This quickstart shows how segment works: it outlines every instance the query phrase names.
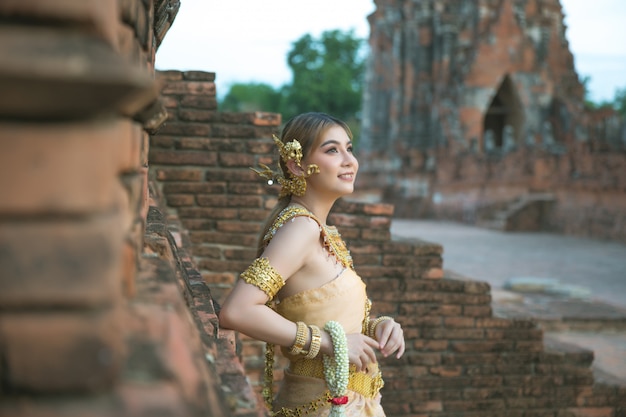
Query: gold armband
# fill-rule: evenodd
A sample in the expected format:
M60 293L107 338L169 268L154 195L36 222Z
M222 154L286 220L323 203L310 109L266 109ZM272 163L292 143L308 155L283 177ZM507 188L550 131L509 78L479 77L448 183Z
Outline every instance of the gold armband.
M389 320L393 320L393 318L389 316L381 316L369 323L368 335L372 338L376 339L375 335L376 327L383 321Z
M314 359L318 354L320 350L321 346L321 331L318 326L313 325L309 326L311 333L311 341L308 353L305 355L305 359Z
M310 331L304 322L296 322L297 328L296 337L294 342L289 351L289 355L299 355L303 353L305 345L309 338Z
M284 285L284 281L280 274L271 266L267 258L256 258L253 262L240 276L244 281L257 287L267 294L271 301Z

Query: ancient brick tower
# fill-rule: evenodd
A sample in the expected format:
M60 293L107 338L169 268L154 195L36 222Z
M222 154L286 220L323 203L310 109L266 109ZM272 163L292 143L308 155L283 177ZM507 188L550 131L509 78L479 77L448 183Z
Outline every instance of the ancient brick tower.
M607 165L596 153L599 149L621 152L615 165L623 167L624 129L614 114L598 122L583 108L584 88L575 72L573 56L569 50L560 0L429 0L415 1L377 0L377 10L369 16L371 53L366 81L363 117L363 132L359 146L364 160L365 179L360 183L384 189L383 198L395 204L399 214L414 217L425 213L474 220L484 208L507 204L538 191L551 202L552 211L533 223L531 228L548 227L565 231L568 220L562 204L564 199L579 201L587 199L569 192L573 188L580 190L578 179L582 176L593 177L596 184L623 194L623 183L606 185L597 175L596 165ZM602 236L625 234L621 225L621 232L609 231L599 232ZM609 175L620 177L617 169ZM579 234L593 234L586 230Z

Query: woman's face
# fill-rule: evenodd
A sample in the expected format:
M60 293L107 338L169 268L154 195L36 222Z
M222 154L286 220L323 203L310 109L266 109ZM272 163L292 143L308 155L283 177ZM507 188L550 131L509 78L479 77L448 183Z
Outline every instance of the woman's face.
M359 165L353 153L352 141L342 127L336 125L329 128L321 137L313 147L308 155L302 160L302 166L306 168L309 164L316 164L319 168L320 173L311 175L307 180L307 194L309 189L317 193L327 194L335 198L352 193L354 189L354 183Z

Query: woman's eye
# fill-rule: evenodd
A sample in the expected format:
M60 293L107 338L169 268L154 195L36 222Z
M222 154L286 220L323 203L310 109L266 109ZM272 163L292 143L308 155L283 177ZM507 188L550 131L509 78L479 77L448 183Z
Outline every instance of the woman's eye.
M353 147L351 146L347 148L348 152L352 153L353 151Z
M333 147L334 148L330 148L325 152L330 153L332 152L335 153L337 152L337 149Z

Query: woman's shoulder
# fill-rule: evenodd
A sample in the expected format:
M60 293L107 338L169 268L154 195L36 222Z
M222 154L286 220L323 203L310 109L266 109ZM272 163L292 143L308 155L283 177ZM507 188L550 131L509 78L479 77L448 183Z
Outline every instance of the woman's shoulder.
M268 244L280 229L284 229L287 225L294 224L291 228L294 232L319 235L322 231L322 223L317 219L313 213L302 207L296 206L288 206L280 212L269 228L263 239L264 244Z

